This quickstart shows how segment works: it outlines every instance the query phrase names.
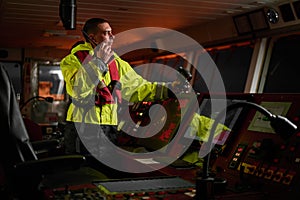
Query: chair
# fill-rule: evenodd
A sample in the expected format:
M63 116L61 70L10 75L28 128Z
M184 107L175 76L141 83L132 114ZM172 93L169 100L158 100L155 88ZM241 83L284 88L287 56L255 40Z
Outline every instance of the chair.
M106 179L105 175L85 165L85 157L80 155L65 155L38 159L32 146L20 112L13 87L7 71L2 66L0 69L0 108L1 106L0 119L1 123L0 127L1 131L0 138L0 181L2 181L0 187L0 199L42 199L42 188L48 187L53 188L68 185L72 185L90 183L93 181Z
M42 127L29 118L23 118L24 123L32 146L38 158L43 158L41 157L63 154L64 151L63 146L63 138L61 133L61 135L57 134L56 135L52 134L46 135L50 137L44 138L43 136Z

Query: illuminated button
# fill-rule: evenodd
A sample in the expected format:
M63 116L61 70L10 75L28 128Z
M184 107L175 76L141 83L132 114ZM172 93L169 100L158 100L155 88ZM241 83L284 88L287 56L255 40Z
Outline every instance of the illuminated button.
M243 148L238 148L237 150L238 152L242 152L243 150Z
M249 152L251 154L256 154L256 151L254 149L250 149Z
M280 173L276 173L273 178L273 181L278 182L281 180L282 174Z
M124 195L123 197L123 194L115 194L114 197L116 199L123 199Z
M150 192L152 191L148 192L148 195L155 195L155 192Z
M257 171L257 175L258 177L262 177L264 174L265 168L259 168Z
M295 122L298 122L299 121L299 117L297 116L293 118L294 123Z
M257 167L253 166L249 166L247 167L248 171L249 174L254 174L255 168Z
M286 146L285 145L281 145L280 148L280 150L282 150L286 149Z
M284 177L282 181L283 184L288 184L286 185L290 184L292 178L289 176L285 177Z
M258 148L260 148L261 144L261 142L257 141L253 143L253 147Z
M265 173L265 174L264 178L268 179L272 179L271 178L273 174L276 170L276 167L271 167L268 169L267 170Z
M288 149L292 152L295 151L295 146L292 146Z
M142 193L138 193L137 196L144 196L145 194L143 191Z

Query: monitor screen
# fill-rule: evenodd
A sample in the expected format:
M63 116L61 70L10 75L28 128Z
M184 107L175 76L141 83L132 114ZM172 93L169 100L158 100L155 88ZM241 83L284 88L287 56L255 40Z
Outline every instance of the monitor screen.
M243 94L229 94L220 96L216 95L212 97L208 94L204 94L199 97L199 112L197 113L198 121L196 121L198 127L196 129L194 124L190 126L193 126L193 132L190 128L185 135L189 138L199 141L207 141L208 137L210 133L210 130L214 121L221 111L222 112L228 106L234 103L234 101L246 101L250 100L251 95ZM244 108L240 107L235 109L228 111L224 117L221 123L217 126L217 130L214 137L213 143L219 145L223 145L228 142L231 137L235 131L239 128L240 121L243 120ZM212 105L223 105L218 109L213 109Z
M54 100L58 100L63 101L65 96L65 89L63 76L59 66L55 65L51 66L47 65L40 65L39 68L39 72L38 95L44 97L48 97L50 96L54 98Z

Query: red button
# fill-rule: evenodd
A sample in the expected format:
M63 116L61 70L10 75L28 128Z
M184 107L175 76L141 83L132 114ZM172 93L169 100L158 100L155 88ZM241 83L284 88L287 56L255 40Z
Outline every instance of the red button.
M290 149L290 151L295 151L295 146L291 146Z

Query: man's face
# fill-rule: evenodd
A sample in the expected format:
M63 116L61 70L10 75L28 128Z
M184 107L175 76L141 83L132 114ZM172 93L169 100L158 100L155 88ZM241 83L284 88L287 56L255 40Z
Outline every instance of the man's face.
M97 33L93 35L95 36L93 37L96 43L99 44L103 42L104 41L110 42L111 44L109 45L113 45L112 44L114 37L112 33L112 29L109 24L105 22L105 23L98 24L98 29L99 29Z

